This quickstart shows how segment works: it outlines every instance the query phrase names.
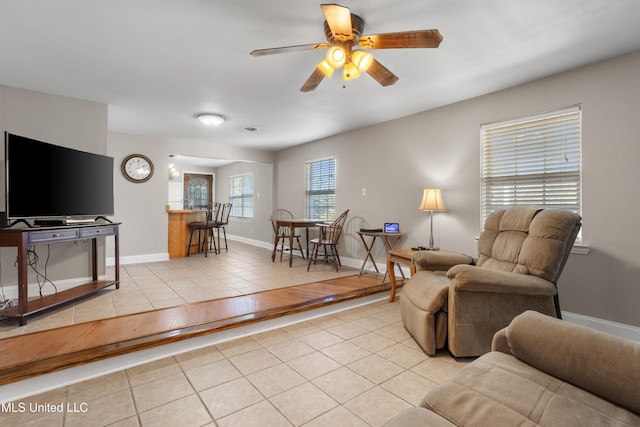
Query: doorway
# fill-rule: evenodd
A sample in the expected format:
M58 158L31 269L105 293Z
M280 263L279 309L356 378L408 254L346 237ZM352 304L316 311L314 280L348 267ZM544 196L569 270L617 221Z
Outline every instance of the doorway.
M207 209L208 205L214 200L213 182L214 176L210 174L184 173L184 184L183 193L185 201L188 201L188 209Z

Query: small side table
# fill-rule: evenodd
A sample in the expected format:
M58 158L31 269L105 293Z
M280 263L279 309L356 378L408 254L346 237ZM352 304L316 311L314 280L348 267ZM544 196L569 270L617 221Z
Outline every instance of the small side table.
M387 233L379 231L359 231L358 233L367 252L360 271L359 276L363 273L366 262L370 259L373 264L375 270L378 274L380 272L372 255L371 251L378 237L384 242L387 251L393 250L395 246L406 233ZM366 242L365 236L373 237L369 243Z
M391 286L389 302L394 302L396 291L396 279L394 271L395 264L401 264L409 266L411 275L415 274L416 270L415 266L412 261L412 255L417 250L409 249L392 249L388 251L387 264L387 272L389 275ZM403 277L404 279L404 274L401 273Z

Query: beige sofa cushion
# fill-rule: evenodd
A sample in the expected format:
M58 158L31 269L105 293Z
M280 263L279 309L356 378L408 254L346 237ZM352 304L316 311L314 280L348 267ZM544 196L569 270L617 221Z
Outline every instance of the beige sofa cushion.
M420 426L429 427L456 427L456 426L438 415L422 407L413 407L405 410L388 421L382 427L422 427Z
M600 396L637 413L640 413L640 344L578 325L558 320L532 311L528 311L515 318L506 330L507 341L512 354L519 359L540 370Z
M433 314L440 310L447 305L447 301L449 285L449 279L443 275L433 274L427 271L419 271L403 286L402 293L403 298L409 299L421 310ZM429 283L428 287L425 283Z
M640 416L559 379L540 371L509 355L498 352L491 352L482 356L432 391L425 398L422 405L457 425L476 426L530 426L539 425L545 427L597 425L640 425Z
M556 283L580 227L581 216L566 210L558 209L544 209L531 206L515 206L508 209L494 212L487 219L478 243L479 255L477 265L485 268L541 277L551 282Z

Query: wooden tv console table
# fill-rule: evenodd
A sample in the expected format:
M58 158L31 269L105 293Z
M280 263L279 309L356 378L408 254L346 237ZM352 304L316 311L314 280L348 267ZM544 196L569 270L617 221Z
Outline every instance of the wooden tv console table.
M53 227L11 228L0 229L0 247L16 247L17 251L18 287L18 301L16 306L0 311L0 316L13 317L18 317L20 326L26 325L28 316L50 307L56 306L113 285L118 289L120 284L119 277L119 223L94 224L87 225L57 226ZM28 292L28 247L43 244L53 244L72 241L88 240L91 239L92 273L92 281L54 294L29 299ZM114 236L115 268L115 280L98 280L98 274L97 239L104 236Z

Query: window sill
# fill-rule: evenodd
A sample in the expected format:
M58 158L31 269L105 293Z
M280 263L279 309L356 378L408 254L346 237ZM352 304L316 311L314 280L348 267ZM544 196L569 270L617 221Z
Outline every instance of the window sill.
M231 217L230 217L229 220L230 222L245 223L254 223L254 219L252 218Z

